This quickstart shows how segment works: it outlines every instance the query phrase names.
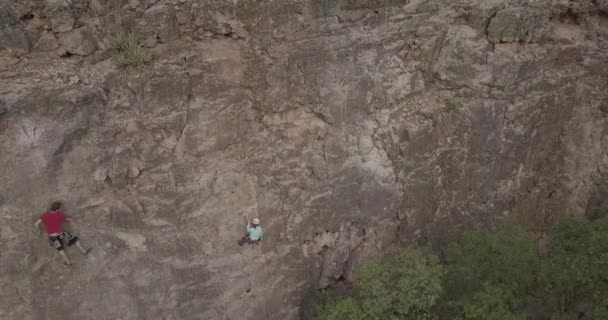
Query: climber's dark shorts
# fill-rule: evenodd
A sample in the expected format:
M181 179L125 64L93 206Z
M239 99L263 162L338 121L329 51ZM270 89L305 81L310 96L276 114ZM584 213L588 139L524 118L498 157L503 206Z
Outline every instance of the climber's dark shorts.
M78 237L73 235L68 232L65 231L55 236L49 236L49 241L51 245L55 248L60 251L64 249L66 245L67 246L71 246L77 242L78 241Z
M254 240L250 239L248 234L246 234L238 241L237 242L239 246L243 246L245 244L256 245L260 243L261 239L257 240Z

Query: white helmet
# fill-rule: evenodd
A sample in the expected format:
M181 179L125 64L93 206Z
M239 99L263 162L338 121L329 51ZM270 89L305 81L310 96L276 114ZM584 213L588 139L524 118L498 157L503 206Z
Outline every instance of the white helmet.
M260 220L258 218L254 218L252 221L252 222L254 225L258 225L260 224Z

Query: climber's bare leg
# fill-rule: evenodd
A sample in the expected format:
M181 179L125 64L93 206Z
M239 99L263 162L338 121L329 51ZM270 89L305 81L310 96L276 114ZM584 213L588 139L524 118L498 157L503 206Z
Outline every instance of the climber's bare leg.
M83 255L86 255L89 251L89 249L84 248L84 247L79 239L75 244L76 244L76 245Z
M64 250L60 250L59 253L62 258L63 259L65 264L67 265L71 265L71 263L67 255Z

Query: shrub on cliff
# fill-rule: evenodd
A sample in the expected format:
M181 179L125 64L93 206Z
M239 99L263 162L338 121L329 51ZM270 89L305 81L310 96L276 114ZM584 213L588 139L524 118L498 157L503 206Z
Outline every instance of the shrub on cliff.
M443 308L452 308L451 314L464 314L466 319L519 319L517 315L524 305L529 292L538 285L537 281L541 262L536 249L534 234L515 227L494 233L483 230L477 230L465 234L462 241L446 250L447 275L445 281L446 294Z
M576 313L584 314L591 319L608 319L608 216L604 215L598 219L590 221L583 218L568 218L562 221L552 232L551 254L548 258L543 269L543 293L547 298L544 302L545 306L553 311L554 317Z
M409 250L403 250L390 255L372 260L363 265L358 275L358 280L352 292L346 295L340 295L322 294L317 300L313 319L320 320L358 320L411 319L433 319L433 314L432 310L442 293L441 282L443 271L436 258L432 257L427 257L418 252Z
M527 319L523 315L513 311L513 307L509 302L516 300L513 296L498 286L485 283L481 289L472 295L472 299L465 304L463 309L464 319L471 320L522 320Z
M321 292L316 295L312 312L312 319L317 320L342 320L346 319L353 320L367 320L366 315L362 309L360 303L350 294L342 295L325 292Z
M535 247L535 238L533 234L518 228L508 228L495 234L485 231L475 231L467 233L459 244L447 250L447 273L445 282L446 294L441 303L443 313L470 320L483 319L523 319L532 318L555 319L569 319L583 315L590 319L608 319L608 255L608 216L593 220L583 218L565 218L550 233L550 250L547 256L541 257Z
M317 301L314 320L438 319L487 320L559 319L608 319L608 214L596 219L568 218L561 221L550 233L550 250L546 256L541 256L537 251L535 234L516 227L508 227L498 232L479 230L467 232L461 241L445 249L443 265L439 264L435 258L426 256L416 251L403 251L367 262L361 267L355 287L350 293L341 295L324 294L324 298Z
M364 311L369 315L368 319L374 319L378 320L395 318L400 319L432 319L432 310L442 293L441 279L443 275L442 269L435 257L428 257L416 251L400 251L391 255L374 260L365 264L361 269L358 279L358 290L357 295Z
M148 65L152 62L152 57L144 47L136 36L132 34L123 34L112 40L112 47L114 51L114 61L119 68L128 70L130 69L135 70L140 69Z

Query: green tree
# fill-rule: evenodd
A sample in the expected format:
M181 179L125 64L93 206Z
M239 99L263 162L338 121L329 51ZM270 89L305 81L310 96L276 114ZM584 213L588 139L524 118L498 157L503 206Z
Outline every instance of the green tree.
M423 255L419 251L405 250L367 262L361 268L354 290L346 295L324 295L316 305L316 320L390 320L413 319L508 320L539 319L561 320L578 318L582 313L589 319L608 319L608 214L598 219L568 218L561 221L551 232L549 254L542 258L537 251L535 235L513 225L495 233L482 230L468 231L460 242L446 249L444 266L440 265L436 258Z
M318 310L314 319L323 320L366 320L366 316L358 302L353 298L349 296L345 296L343 297L338 297L331 300L331 303L326 304Z
M433 309L442 292L441 284L443 272L436 257L428 257L416 251L410 250L402 250L386 256L371 260L362 266L358 275L358 279L353 290L347 294L340 295L322 292L318 294L314 301L312 309L312 319L317 320L380 320L403 319L417 319L421 320L433 318Z
M370 261L362 267L359 274L356 295L361 303L364 312L368 315L367 319L379 320L392 319L429 319L433 318L432 310L442 293L441 278L444 272L435 257L426 257L417 251L409 250L403 250L391 255Z
M474 294L472 301L464 306L464 315L466 320L524 320L525 316L516 314L512 310L512 306L508 305L508 302L516 300L511 295L499 287L487 284L484 284L482 289Z
M561 221L551 234L551 255L547 260L543 269L543 286L547 304L553 311L555 317L571 314L575 312L583 312L589 316L594 314L597 319L604 318L608 313L608 251L608 217L605 216L599 219L592 221L582 218L567 218Z
M537 253L534 235L517 227L510 227L497 233L493 233L483 230L478 230L467 233L459 244L454 245L447 250L446 257L448 266L445 286L447 293L443 300L444 307L449 313L456 314L466 313L468 319L481 319L485 317L480 313L486 309L490 310L492 305L502 308L510 314L516 315L522 307L529 292L535 287L540 268L540 259Z

